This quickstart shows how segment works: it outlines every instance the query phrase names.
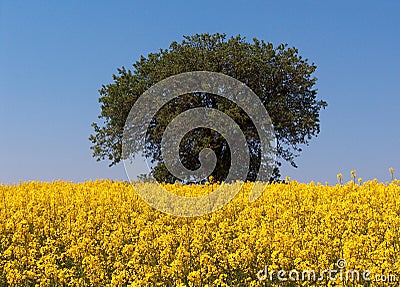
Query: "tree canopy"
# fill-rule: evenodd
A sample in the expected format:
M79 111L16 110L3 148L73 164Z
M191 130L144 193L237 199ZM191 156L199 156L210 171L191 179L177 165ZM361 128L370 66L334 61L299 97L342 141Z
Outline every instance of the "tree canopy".
M99 160L109 160L111 165L115 165L122 160L122 139L125 122L132 107L138 98L155 83L171 76L190 71L210 71L226 74L246 84L258 96L268 112L272 121L277 141L277 165L274 172L274 178L279 177L279 168L283 160L296 167L295 158L300 155L303 145L308 145L310 140L320 132L319 114L321 109L327 106L326 102L317 98L316 79L313 75L316 69L316 65L303 58L295 47L290 47L286 44L275 45L256 39L249 43L243 36L227 38L225 34L198 34L191 36L185 36L182 42L172 42L168 49L161 49L155 53L151 53L134 63L132 69L119 68L117 74L113 76L113 82L102 86L99 101L101 105L100 123L93 123L94 133L89 138L92 143L93 156ZM246 137L250 154L250 168L247 179L255 180L260 163L259 139L255 127L245 112L233 103L224 98L204 93L191 93L172 100L157 112L152 125L148 130L145 155L155 164L151 174L159 181L173 182L177 179L169 173L162 160L160 145L163 132L171 120L184 111L196 107L206 107L218 109L231 117L240 127ZM196 170L200 164L198 157L200 151L205 148L211 148L217 156L217 163L212 175L215 180L223 181L229 170L231 159L231 153L226 141L221 135L211 129L199 128L187 133L180 144L180 157L183 165L189 169Z

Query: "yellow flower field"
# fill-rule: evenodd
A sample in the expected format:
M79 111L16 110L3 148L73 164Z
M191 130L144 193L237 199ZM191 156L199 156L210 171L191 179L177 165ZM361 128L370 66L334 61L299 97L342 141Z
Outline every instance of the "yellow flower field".
M51 183L29 182L12 186L0 185L0 286L283 286L398 286L400 281L400 181L394 180L390 183L379 183L375 180L358 184L352 181L343 185L329 186L318 184L301 184L294 181L287 184L269 184L261 197L252 203L248 203L248 195L253 185L247 182L240 193L226 206L215 212L201 217L189 218L174 217L155 210L140 199L128 182L96 181L77 184L59 181ZM316 270L318 276L322 270L332 270L343 272L349 270L370 271L370 281L331 279L326 276L320 280L293 280L286 275L286 280L279 281L276 272L270 280L265 271ZM176 184L167 186L176 193L190 195L208 192L218 187L218 183L187 186ZM141 183L150 189L154 183ZM346 261L340 269L338 260Z

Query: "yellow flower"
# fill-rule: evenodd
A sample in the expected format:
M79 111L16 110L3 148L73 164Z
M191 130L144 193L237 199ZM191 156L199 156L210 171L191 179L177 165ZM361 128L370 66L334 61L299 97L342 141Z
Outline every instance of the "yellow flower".
M342 184L342 180L343 176L340 172L338 175L337 173L337 179L339 184Z
M391 166L389 169L389 171L391 175L391 178L393 181L394 177L394 170Z
M250 203L248 199L253 183L244 183L242 187L243 196L235 196L231 202L214 213L192 218L180 218L162 213L150 207L135 192L129 183L112 181L93 181L77 184L59 181L51 183L29 182L12 186L0 185L0 252L2 256L0 281L12 286L36 285L41 286L188 286L261 286L256 274L267 266L268 270L325 270L333 267L339 258L345 258L349 269L371 270L371 277L384 271L388 274L398 274L400 263L392 258L398 248L400 217L396 203L400 201L400 185L380 183L375 179L358 186L352 184L331 186L313 183L305 184L287 180L286 184L268 184L260 198ZM219 183L199 185L165 184L166 188L179 195L192 196L209 193L219 187ZM151 191L156 183L138 183ZM224 186L234 189L241 183L231 183ZM341 185L343 175L338 174L338 180Z

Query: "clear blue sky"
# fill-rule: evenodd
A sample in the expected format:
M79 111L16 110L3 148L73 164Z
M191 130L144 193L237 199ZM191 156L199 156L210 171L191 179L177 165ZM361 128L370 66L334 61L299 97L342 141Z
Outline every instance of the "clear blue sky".
M229 36L240 34L250 39L256 37L275 44L284 43L297 47L302 55L317 64L319 97L327 101L329 106L321 115L321 132L304 151L298 161L299 169L284 167L282 174L301 181L336 182L336 174L341 172L346 180L354 168L363 179L389 180L388 168L393 167L400 178L400 69L400 1L388 1L157 1L18 1L0 0L0 183L10 183L29 180L49 181L59 179L77 181L99 178L127 179L122 165L108 169L108 163L98 163L92 158L88 137L92 131L91 122L96 121L99 113L98 90L102 85L111 82L111 76L121 66L129 67L141 56L165 47L175 40L180 41L183 35L207 32L225 33Z

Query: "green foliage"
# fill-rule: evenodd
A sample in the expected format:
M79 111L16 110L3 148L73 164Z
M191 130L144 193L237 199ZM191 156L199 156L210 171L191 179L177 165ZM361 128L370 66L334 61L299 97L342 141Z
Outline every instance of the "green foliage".
M120 68L117 75L113 75L113 83L101 86L100 95L101 113L99 117L103 122L99 124L93 122L94 134L89 137L92 143L93 156L100 160L108 159L113 165L121 161L123 127L130 110L139 97L154 84L170 76L185 72L204 70L226 74L246 84L258 95L267 110L274 125L278 146L278 160L274 178L279 176L279 167L282 160L289 162L292 166L296 166L294 159L300 154L302 145L307 145L312 137L320 133L319 112L328 105L325 101L317 99L315 85L317 79L313 76L316 66L300 56L296 48L290 48L285 43L274 48L273 44L255 39L250 43L240 36L228 38L223 34L197 34L192 36L185 36L181 43L173 42L168 49L161 49L156 53L152 53L133 64L133 69ZM217 109L232 117L241 128L247 139L251 156L250 170L247 179L255 180L259 165L258 136L254 126L244 112L239 107L223 98L203 93L193 93L179 98L170 102L161 109L153 120L153 127L149 129L147 138L148 148L144 154L157 164L153 171L153 175L156 179L171 182L176 179L166 170L161 157L160 146L162 133L170 121L177 115L190 108L203 106ZM196 129L188 134L180 145L182 163L188 168L194 170L199 164L197 156L199 151L205 147L213 148L218 158L217 167L212 175L217 180L223 180L229 170L230 162L230 151L224 139L216 132L205 129Z

